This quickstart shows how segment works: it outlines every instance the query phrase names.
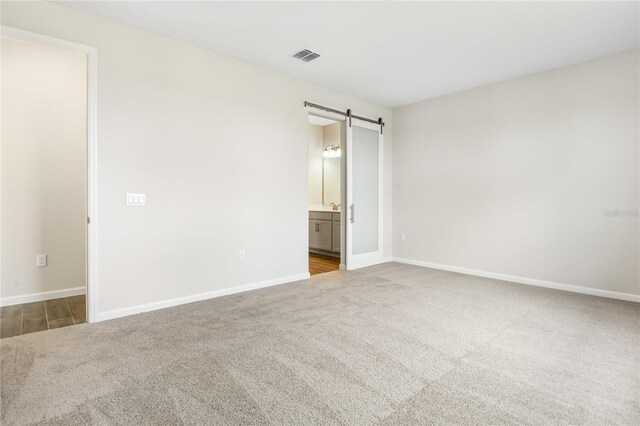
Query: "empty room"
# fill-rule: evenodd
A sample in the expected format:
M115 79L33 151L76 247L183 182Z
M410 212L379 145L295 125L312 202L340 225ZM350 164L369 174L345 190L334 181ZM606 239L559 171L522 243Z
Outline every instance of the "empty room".
M640 1L476 2L10 1L0 3L0 424L201 425L406 425L423 424L638 425L640 414Z

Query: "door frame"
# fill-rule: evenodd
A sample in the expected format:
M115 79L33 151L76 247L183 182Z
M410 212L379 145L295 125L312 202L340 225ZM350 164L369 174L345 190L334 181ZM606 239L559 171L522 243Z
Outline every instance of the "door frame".
M346 173L346 201L345 206L348 211L345 218L346 234L346 269L351 270L373 265L384 262L383 234L384 230L383 214L384 206L383 200L384 196L384 136L380 129L380 125L352 118L356 122L347 123L346 130L346 156L347 160ZM353 150L353 126L357 126L378 132L378 247L377 251L365 253L357 255L352 254L353 248L353 228L352 219L357 218L357 212L353 212L353 167L349 167L353 158L352 154Z
M380 129L380 125L338 114L305 106L304 109L307 114L306 118L308 123L308 116L312 115L333 120L341 123L341 145L344 144L341 159L341 207L340 211L341 225L341 255L340 270L352 270L385 262L384 253L384 223L383 219L384 203L384 137ZM349 216L349 206L348 201L353 190L352 185L352 176L348 166L348 157L351 151L348 145L352 142L349 129L350 125L349 119L352 125L356 119L357 126L379 131L379 157L378 190L379 195L378 206L378 251L374 252L369 256L365 255L359 259L352 259L350 254L352 246L352 237L351 232L352 228L348 226ZM308 214L306 223L308 224Z
M98 321L98 236L98 168L97 113L97 48L41 34L4 25L0 25L0 35L18 40L47 45L73 51L86 55L87 59L87 109L86 114L87 124L86 147L87 151L86 166L87 190L86 259L86 293L87 321L91 323Z
M341 207L340 212L340 234L341 238L340 245L340 259L339 270L346 270L347 259L346 248L346 216L344 207L346 204L346 128L347 122L344 116L321 110L315 110L305 106L304 109L306 113L307 125L309 124L308 119L309 115L330 119L340 123L340 140L341 146L344 146L340 160L340 203ZM307 204L309 194L307 189ZM307 225L308 223L308 208L307 210ZM307 160L307 174L309 173ZM307 150L309 145L307 140Z

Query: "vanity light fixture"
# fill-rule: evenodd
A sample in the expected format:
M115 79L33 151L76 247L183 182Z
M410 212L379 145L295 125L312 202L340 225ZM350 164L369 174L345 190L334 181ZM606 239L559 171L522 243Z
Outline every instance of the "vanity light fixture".
M335 144L333 145L329 145L324 149L323 156L325 158L337 158L341 157L341 149L339 145Z

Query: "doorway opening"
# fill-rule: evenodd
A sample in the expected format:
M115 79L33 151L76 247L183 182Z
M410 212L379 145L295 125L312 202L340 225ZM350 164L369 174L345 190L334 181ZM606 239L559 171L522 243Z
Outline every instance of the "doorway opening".
M344 193L344 121L331 119L309 113L308 133L309 155L308 209L309 235L309 274L314 275L339 270L343 264L344 246L344 233L342 225L342 209Z
M340 259L339 270L352 270L383 263L383 203L384 121L381 117L376 120L352 114L350 109L345 112L305 101L304 106L313 110L309 115L309 206L308 210L310 274L326 272L328 268L335 271L335 261L330 264L321 264L325 269L315 270L312 263L331 262L329 258L313 258L317 254ZM332 200L340 198L340 204Z
M95 181L96 145L95 120L95 88L96 52L93 48L13 28L2 26L0 38L2 53L1 100L2 104L1 189L1 244L2 268L0 284L1 326L0 337L4 338L95 321L95 271L91 263L95 261L95 231L91 229L96 223Z

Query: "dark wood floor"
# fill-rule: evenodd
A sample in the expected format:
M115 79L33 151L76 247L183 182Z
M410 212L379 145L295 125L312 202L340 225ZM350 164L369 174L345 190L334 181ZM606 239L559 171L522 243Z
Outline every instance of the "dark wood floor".
M86 322L86 302L85 295L69 297L29 303L18 305L8 306L0 308L0 338L4 338L9 337L73 325Z
M309 271L311 275L319 274L337 270L339 269L340 259L336 257L329 256L312 253L309 253Z

